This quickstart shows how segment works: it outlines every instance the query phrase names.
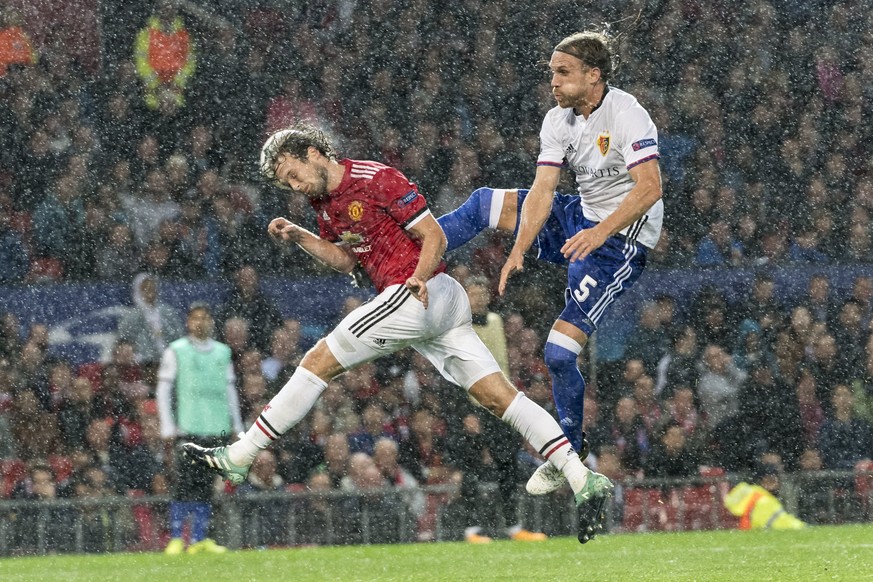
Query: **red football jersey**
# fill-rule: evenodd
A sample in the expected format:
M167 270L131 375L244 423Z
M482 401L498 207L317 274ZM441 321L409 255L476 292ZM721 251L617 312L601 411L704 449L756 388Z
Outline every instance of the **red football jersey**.
M340 185L325 198L311 200L311 204L316 211L321 238L334 242L342 241L349 246L379 292L393 284L403 284L414 272L419 260L421 242L413 238L407 230L430 213L425 200L414 185L398 170L376 162L343 159L339 163L347 168ZM446 266L442 260L434 273L445 272Z

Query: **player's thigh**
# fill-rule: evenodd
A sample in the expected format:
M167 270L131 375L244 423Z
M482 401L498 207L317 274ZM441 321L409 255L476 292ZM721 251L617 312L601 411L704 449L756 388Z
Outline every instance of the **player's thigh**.
M468 391L476 382L489 375L500 371L500 367L494 357L472 328L471 322L453 328L437 337L413 344L414 349L427 358L444 378Z
M327 346L335 358L346 370L361 364L395 352L419 337L422 333L421 304L403 285L391 285L371 300L355 309L344 318L325 339Z
M553 198L551 211L539 233L536 240L537 248L537 259L543 261L564 265L568 264L568 260L561 254L561 249L566 241L577 231L582 220L581 199L575 195L567 195L556 193ZM521 202L522 196L519 196Z
M427 310L404 285L391 285L372 300L356 309L343 319L326 339L330 351L340 364L347 369L392 353L407 346L436 337L451 328L470 320L469 300L460 284L448 275L440 274L427 281L429 304Z
M622 237L610 237L605 244L582 260L570 263L568 267L568 286L566 292L566 307L558 318L577 327L590 337L596 330L599 323L617 299L635 283L645 268L646 254L645 248L628 242Z

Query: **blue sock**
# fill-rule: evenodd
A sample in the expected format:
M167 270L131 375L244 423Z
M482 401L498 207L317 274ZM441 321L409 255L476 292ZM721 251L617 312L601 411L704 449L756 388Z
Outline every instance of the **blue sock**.
M199 542L207 537L209 527L209 523L211 515L211 504L207 502L196 502L191 504L193 511L193 518L191 532L191 543Z
M581 451L583 436L582 428L584 401L585 382L577 365L577 358L582 346L570 338L553 330L549 335L545 348L544 358L552 379L553 394L557 409L561 428L573 447L577 452Z
M490 188L477 188L462 205L455 210L438 218L437 220L445 233L448 241L447 252L462 246L474 238L485 229L489 227L491 214L491 203L494 190Z
M184 525L187 517L192 508L190 502L171 501L169 508L170 530L171 538L183 538Z

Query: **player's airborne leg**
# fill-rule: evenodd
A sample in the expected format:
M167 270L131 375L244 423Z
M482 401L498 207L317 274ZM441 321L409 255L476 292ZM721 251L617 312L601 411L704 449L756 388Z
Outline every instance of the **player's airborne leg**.
M451 251L469 242L487 228L506 230L511 233L515 228L516 220L506 220L515 216L505 217L502 225L500 219L507 201L507 210L515 214L514 207L520 191L482 187L475 190L463 204L453 211L442 216L437 219L445 234L448 242L446 252ZM518 202L517 207L522 207Z
M585 543L596 534L600 522L590 516L601 514L601 499L609 496L612 486L606 478L586 468L552 416L538 405L515 390L499 369L497 362L469 325L470 317L466 293L455 280L443 274L428 280L430 304L426 311L419 301L397 301L409 292L402 286L390 286L374 300L350 313L327 338L319 341L306 355L289 381L264 409L255 422L239 440L228 446L207 449L188 442L182 448L192 461L217 473L233 483L243 482L257 454L297 424L312 407L332 378L362 363L409 345L407 341L373 342L371 333L361 332L360 321L369 321L374 311L385 314L386 307L397 306L396 310L384 316L391 319L395 327L407 322L411 326L432 330L436 335L412 344L415 349L427 357L447 379L464 388L485 407L519 432L562 473L576 495L579 518L579 541Z

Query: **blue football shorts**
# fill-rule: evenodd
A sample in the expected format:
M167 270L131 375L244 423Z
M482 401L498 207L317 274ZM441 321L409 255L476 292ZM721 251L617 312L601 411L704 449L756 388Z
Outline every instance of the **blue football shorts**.
M584 217L579 196L556 193L553 198L552 211L537 237L538 259L568 266L568 286L565 292L565 308L558 318L579 328L590 337L596 331L598 323L617 298L634 284L644 270L648 249L639 243L630 241L622 234L613 235L599 248L581 260L570 263L561 253L560 249L568 239L581 230L592 227L598 224ZM528 190L519 190L519 212Z

